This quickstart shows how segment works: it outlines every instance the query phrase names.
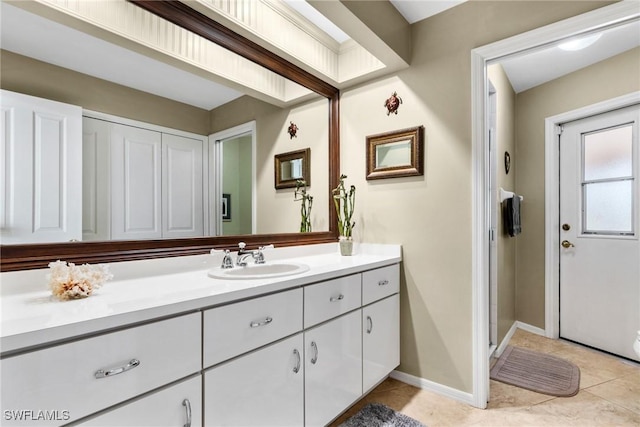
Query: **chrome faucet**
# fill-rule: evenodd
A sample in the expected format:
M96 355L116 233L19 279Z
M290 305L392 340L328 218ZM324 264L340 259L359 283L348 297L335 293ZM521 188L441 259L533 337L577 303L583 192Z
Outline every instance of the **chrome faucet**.
M255 264L264 264L265 262L263 251L266 249L275 247L272 244L260 247L254 251L245 250L246 244L245 242L238 243L239 249L237 256L236 265L244 267L248 265L246 260L249 256L253 257Z

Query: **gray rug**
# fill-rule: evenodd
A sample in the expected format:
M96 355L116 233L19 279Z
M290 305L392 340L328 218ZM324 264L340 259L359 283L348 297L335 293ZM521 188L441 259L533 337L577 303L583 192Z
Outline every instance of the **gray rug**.
M575 396L579 392L580 376L580 369L574 364L561 358L517 347L508 346L491 370L490 377L495 380L533 391L554 396L566 397Z
M425 427L423 424L382 404L376 403L369 403L356 414L340 425L340 427Z

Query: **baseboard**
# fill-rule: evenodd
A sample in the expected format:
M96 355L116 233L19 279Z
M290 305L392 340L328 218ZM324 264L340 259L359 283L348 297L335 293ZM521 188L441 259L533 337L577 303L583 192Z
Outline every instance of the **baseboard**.
M395 370L391 372L390 377L397 380L421 389L434 392L435 393L455 400L466 404L473 405L474 402L472 393L467 393L432 381Z
M546 333L545 329L539 328L520 321L516 321L516 327L525 331L545 337L546 337Z
M517 329L521 329L525 331L545 337L546 337L546 332L545 330L531 325L520 321L515 321L509 330L500 344L495 351L494 356L499 357L507 347L509 342L517 330Z
M509 342L517 330L518 328L518 323L519 322L515 321L497 348L494 354L495 357L500 357L501 355L508 345Z

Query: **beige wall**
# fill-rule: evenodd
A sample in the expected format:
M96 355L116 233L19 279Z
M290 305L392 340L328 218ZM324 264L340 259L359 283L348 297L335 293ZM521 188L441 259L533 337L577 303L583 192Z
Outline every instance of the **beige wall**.
M0 53L0 88L25 94L81 106L86 109L203 135L207 134L209 116L206 110L136 90L67 69L22 56L2 49Z
M497 187L510 191L515 191L516 186L515 173L516 166L515 117L516 112L515 105L516 95L501 65L495 64L488 67L488 76L496 90L496 148L495 153L497 165ZM498 213L497 220L498 280L496 297L498 334L496 344L500 344L516 320L516 242L519 236L510 237L504 228L501 202L495 200L495 207ZM511 168L509 174L506 173L504 165L504 155L505 151L509 152L511 157Z
M583 107L612 98L640 90L640 48L636 48L612 58L524 92L517 95L516 106L517 115L516 122L518 166L516 170L517 189L525 196L522 215L523 231L517 240L517 300L516 304L518 320L541 328L545 328L545 263L545 229L544 222L545 204L544 179L545 167L544 163L545 149L544 122L545 118Z
M294 202L294 189L275 190L274 173L274 155L311 147L311 185L306 189L314 198L311 218L313 231L325 231L329 230L328 217L329 202L328 173L328 101L324 98L319 98L285 109L278 108L248 97L243 97L211 112L211 132L220 131L256 119L257 149L256 161L257 187L257 233L269 233L298 232L300 225L300 202ZM296 137L292 138L286 133L291 121L299 127Z
M401 371L467 392L472 391L472 303L471 272L472 268L471 153L471 78L470 49L603 6L604 2L584 1L551 2L533 1L504 2L472 1L412 25L413 52L411 68L379 80L343 91L341 98L341 172L348 175L347 184L355 184L358 190L354 236L357 241L403 244L401 303ZM365 180L365 136L417 125L425 125L425 176L419 177L390 179L369 182ZM397 115L387 116L383 103L395 90L403 100Z

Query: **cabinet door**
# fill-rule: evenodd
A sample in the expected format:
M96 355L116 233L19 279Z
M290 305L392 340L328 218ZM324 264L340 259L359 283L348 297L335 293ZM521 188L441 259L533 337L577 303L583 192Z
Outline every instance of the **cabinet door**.
M385 299L365 307L362 309L363 335L363 391L367 392L399 365L399 295L395 294Z
M63 242L82 239L82 167L82 111L80 107L2 90L1 97L0 163L0 227L3 243L34 243Z
M84 241L99 240L97 241L109 240L111 235L110 228L110 204L109 181L109 145L110 123L105 121L87 117L83 117L82 186L82 236Z
M129 239L162 238L161 209L161 133L153 131L117 124L111 124L111 182L112 204L112 239Z
M362 393L362 367L361 310L357 310L305 332L305 427L324 426L360 397Z
M126 427L132 426L145 427L198 427L202 426L202 380L200 375L151 394L125 405L79 424L84 427L94 426L111 427L121 426Z
M303 426L304 397L303 364L302 360L303 342L302 333L294 336L218 366L205 373L204 400L206 426Z
M162 215L163 229L162 233L165 238L200 237L204 236L203 167L203 141L169 134L162 134Z

